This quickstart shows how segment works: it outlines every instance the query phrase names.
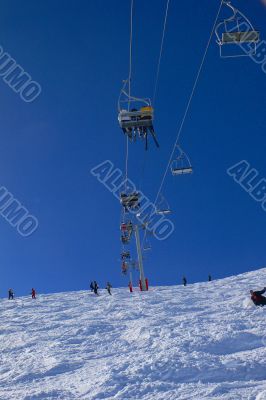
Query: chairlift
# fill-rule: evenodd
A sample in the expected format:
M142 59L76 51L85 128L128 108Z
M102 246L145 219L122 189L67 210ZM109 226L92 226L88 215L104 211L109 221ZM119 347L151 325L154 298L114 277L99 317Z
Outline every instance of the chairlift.
M133 192L133 193L126 194L128 193L121 193L120 197L120 201L125 210L126 211L138 209L140 206L139 198L140 196L138 192Z
M171 211L168 203L165 198L164 198L162 194L160 194L160 199L156 208L156 214L159 215L167 215L171 213Z
M215 32L217 39L216 41L219 46L220 50L220 58L230 58L244 56L248 56L256 54L257 49L257 45L260 40L260 32L255 30L248 18L231 4L231 1L224 0L222 4L230 9L234 13L230 18L225 19L216 26ZM242 51L235 52L233 49L230 53L226 53L222 50L224 45L233 45Z
M138 261L131 261L130 264L133 270L138 270L139 269L139 265Z
M126 245L127 244L131 243L130 242L130 236L124 233L124 234L121 235L121 242Z
M133 225L131 221L127 221L129 222L123 222L120 226L121 231L125 233L126 231L130 236L133 230Z
M130 253L129 251L123 251L121 254L121 258L124 262L124 260L129 260L131 258Z
M177 147L176 145L177 149L178 152L176 158L172 161L171 166L171 171L173 176L181 175L186 174L190 174L194 171L193 170L191 163L187 155L181 148L178 144Z
M125 80L121 91L118 102L118 118L119 124L124 134L128 136L131 141L135 141L138 137L145 140L145 149L148 150L148 134L150 133L157 147L160 147L156 137L153 125L154 115L154 111L150 99L143 99L134 97L128 94L128 88L129 81Z
M123 260L121 267L122 272L123 274L127 274L128 267L128 263L124 261Z
M152 249L151 243L150 242L146 237L142 248L142 249L144 252L149 251Z

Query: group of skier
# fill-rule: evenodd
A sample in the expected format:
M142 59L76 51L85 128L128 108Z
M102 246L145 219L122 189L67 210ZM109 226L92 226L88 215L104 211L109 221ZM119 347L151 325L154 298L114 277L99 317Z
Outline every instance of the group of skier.
M186 286L187 284L187 280L185 276L183 276L182 280L183 286ZM208 278L209 283L211 280L212 282L212 277L209 273Z
M263 288L265 289L258 291L256 291L250 290L251 299L256 306L262 306L266 305L266 297L262 296L266 291L266 287ZM97 282L93 280L90 284L91 293L92 292L94 292L98 297L99 293L99 286ZM8 291L8 299L10 300L14 299L14 294L15 296L13 289L10 288ZM109 295L112 295L111 288L112 290L112 286L109 281L108 283L107 281L106 288L106 289ZM31 295L32 299L36 299L36 291L33 287L31 290ZM185 286L187 285L187 281L185 277L183 277L183 285ZM129 286L130 288L130 292L132 292L132 285L130 282ZM209 279L207 280L211 281L211 277L209 274Z
M98 290L99 290L99 286L97 282L96 281L92 281L90 285L90 287L91 291L95 293L97 295L99 295ZM9 300L13 300L15 296L14 290L11 287L8 291L8 298ZM106 287L106 289L109 295L112 295L111 288L112 290L112 284L111 286L110 282L107 282ZM32 299L36 299L36 291L33 287L31 290L31 297Z
M8 298L9 300L13 300L15 295L14 291L12 291L14 290L10 288L8 291ZM33 287L31 290L31 294L30 292L32 299L36 299L36 291Z
M95 295L99 295L98 290L99 290L99 286L97 282L96 281L92 281L90 284L91 293L92 292L96 293L95 294ZM112 295L111 291L112 287L113 286L109 283L111 282L107 282L106 287L106 289L109 295Z

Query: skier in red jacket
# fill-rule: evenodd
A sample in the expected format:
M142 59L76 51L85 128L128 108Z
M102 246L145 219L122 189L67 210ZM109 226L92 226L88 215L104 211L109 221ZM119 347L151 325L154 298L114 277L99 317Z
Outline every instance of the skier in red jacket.
M254 304L258 306L260 305L262 306L266 305L266 297L262 296L266 291L266 286L264 289L260 291L256 291L250 290L251 298Z
M36 291L33 287L31 293L32 296L32 299L36 299Z

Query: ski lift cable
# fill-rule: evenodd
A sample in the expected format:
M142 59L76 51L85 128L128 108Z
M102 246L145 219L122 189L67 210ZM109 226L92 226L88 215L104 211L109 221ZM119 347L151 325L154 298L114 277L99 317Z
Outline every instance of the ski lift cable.
M132 66L132 52L133 32L133 18L134 4L134 0L131 0L130 15L130 30L129 51L129 71L128 82L129 98L128 111L130 110L130 106L131 86ZM125 192L127 188L128 170L129 149L129 138L127 135L126 144L126 149L125 170Z
M184 115L179 128L178 131L177 136L166 167L162 180L160 184L159 189L154 203L155 205L157 201L160 194L171 162L177 145L179 141L183 128L185 122L192 102L197 86L200 77L206 58L207 54L211 41L220 13L223 4L223 0L222 0L219 7L215 20L211 33L206 46L200 66L198 70L194 84L186 107Z
M132 68L132 52L133 34L133 18L134 4L134 0L131 0L130 17L130 35L129 54L129 67L128 86L128 90L129 98L128 111L130 110L130 106L131 90L131 86Z
M165 13L163 29L161 41L159 57L157 67L156 77L155 82L153 95L153 99L152 103L154 107L154 105L158 87L159 76L160 72L161 61L163 52L164 42L165 34L167 23L169 6L170 0L167 0L166 9Z
M184 115L177 133L176 139L173 146L166 168L157 193L154 203L156 205L164 184L166 177L168 171L173 157L175 152L176 147L179 141L183 128L185 122L192 102L201 73L204 65L209 47L214 33L221 10L223 3L224 5L224 0L221 0L215 20L212 28L211 33L209 38L200 64L190 96L186 107ZM145 232L143 241L146 235L146 230Z
M161 40L159 56L156 71L156 75L153 93L152 102L151 104L154 106L157 93L159 79L161 62L163 52L165 35L166 27L167 26L168 14L170 0L167 0L164 18L163 28ZM145 152L141 173L139 187L140 190L143 182L147 161L147 157Z
M141 190L141 188L144 180L146 168L147 162L147 152L145 152L143 157L141 169L139 183L138 188L140 192Z

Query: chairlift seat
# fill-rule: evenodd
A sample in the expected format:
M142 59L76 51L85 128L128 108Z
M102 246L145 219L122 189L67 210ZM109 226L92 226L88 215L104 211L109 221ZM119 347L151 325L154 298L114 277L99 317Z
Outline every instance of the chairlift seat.
M169 209L158 209L157 211L156 209L156 214L161 215L166 215L171 213L171 210Z
M151 107L142 107L144 108L139 111L129 111L123 110L119 112L118 118L119 124L122 129L130 128L147 127L151 127L153 124L153 111Z
M238 32L223 32L222 37L222 44L229 44L248 43L258 43L260 39L260 34L258 31L254 31L250 30L252 31Z
M172 174L175 175L190 174L194 171L193 170L192 167L187 167L185 168L173 168L172 170Z
M125 236L121 236L121 240L123 244L128 244L130 241L130 237Z
M151 246L150 245L146 245L148 246L143 247L143 251L147 251L151 250Z
M120 229L122 229L120 230L124 232L127 231L132 231L133 229L133 224L130 222L126 223L122 223Z
M121 253L121 258L122 260L126 259L130 259L130 252L128 251L126 252Z
M134 193L129 195L123 194L122 193L120 199L122 206L127 207L134 207L138 205L139 203L139 195L138 193Z

